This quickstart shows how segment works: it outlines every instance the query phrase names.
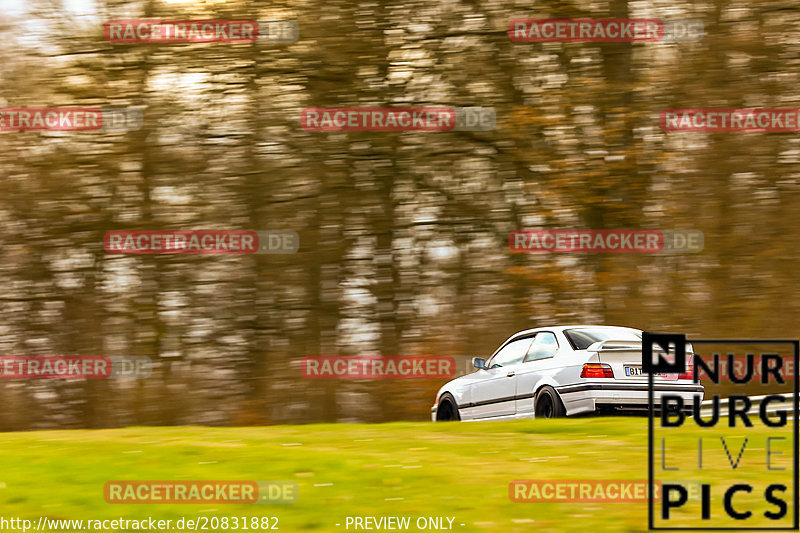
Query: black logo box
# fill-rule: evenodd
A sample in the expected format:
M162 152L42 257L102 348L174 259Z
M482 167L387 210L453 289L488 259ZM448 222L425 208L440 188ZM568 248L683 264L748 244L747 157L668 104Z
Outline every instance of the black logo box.
M682 334L661 334L644 332L642 344L642 369L648 376L648 529L653 531L800 531L800 501L798 491L800 487L800 466L798 461L800 448L798 444L798 420L800 413L799 388L800 378L797 374L800 361L800 341L789 339L703 339L691 340ZM793 441L794 446L793 463L793 525L789 527L654 527L653 486L654 477L653 448L654 408L654 373L672 373L685 371L686 342L693 344L787 344L792 346L795 372L793 396ZM653 364L653 347L656 343L667 353L671 344L675 345L675 361L671 362L660 357L657 363ZM695 380L698 381L698 373L694 372Z

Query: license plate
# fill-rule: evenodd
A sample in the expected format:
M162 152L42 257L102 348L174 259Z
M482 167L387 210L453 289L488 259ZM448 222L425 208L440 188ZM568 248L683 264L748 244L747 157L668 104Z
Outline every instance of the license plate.
M645 375L642 370L641 366L624 365L625 375L628 376L640 376ZM670 373L655 373L654 375L663 379L668 380L678 380L678 374Z
M643 375L642 367L640 366L626 366L628 365L624 366L625 374L627 376L638 376Z

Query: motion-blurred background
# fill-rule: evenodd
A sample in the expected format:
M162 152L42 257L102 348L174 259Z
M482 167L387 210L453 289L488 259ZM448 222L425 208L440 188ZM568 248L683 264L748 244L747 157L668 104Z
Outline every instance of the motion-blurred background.
M516 330L549 324L580 323L613 324L706 337L797 337L800 198L800 139L796 133L663 133L658 112L669 107L800 107L800 5L787 1L550 1L454 0L248 2L241 0L208 1L0 0L0 107L135 107L143 111L143 128L129 132L0 132L0 355L81 355L148 356L154 363L150 379L113 381L0 381L0 430L188 424L232 425L338 421L425 420L440 381L319 381L303 379L298 361L313 355L486 355ZM301 243L297 254L242 256L138 256L105 254L103 233L121 229L236 229L297 231ZM498 119L494 132L307 132L300 127L300 111L308 106L492 106ZM697 229L705 233L705 248L700 254L511 254L508 232L525 228L616 228ZM102 21L121 18L296 19L301 35L295 43L115 44L103 40ZM511 18L701 18L706 28L702 41L685 43L514 43L506 31Z

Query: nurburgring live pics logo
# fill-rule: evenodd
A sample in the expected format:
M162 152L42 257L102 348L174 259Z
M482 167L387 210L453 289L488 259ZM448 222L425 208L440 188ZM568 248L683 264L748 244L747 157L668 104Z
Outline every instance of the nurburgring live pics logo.
M385 132L406 131L489 131L495 128L496 119L494 108L488 107L462 107L430 106L428 107L351 107L329 108L306 108L301 111L300 120L301 127L307 131L331 132L336 131L381 131Z
M661 485L661 513L654 515L654 493L648 492L648 526L650 530L696 530L697 526L679 527L672 523L686 524L687 512L700 519L701 529L738 530L797 530L800 520L798 500L798 380L794 379L793 392L775 393L755 398L739 393L730 394L727 399L727 423L722 424L720 394L714 394L711 402L701 402L702 397L686 385L682 394L661 385L658 389L659 428L673 441L678 429L691 425L690 432L702 428L706 434L719 427L736 428L737 435L717 435L725 458L717 463L713 451L704 450L702 436L697 439L697 471L706 475L719 467L716 486L711 478L701 481L699 510L688 505L688 490L682 483L665 480L670 471L691 470L695 467L684 459L688 451L683 441L673 452L680 458L667 459L667 436L662 437L659 481ZM656 400L655 373L675 373L686 368L687 346L692 346L695 385L699 383L700 369L714 385L722 382L719 353L715 353L710 362L698 353L697 345L788 345L793 349L794 369L800 358L800 342L792 339L689 339L683 334L661 334L644 332L642 339L642 370L648 377L649 414L648 431L648 478L652 488L655 478L654 441ZM761 371L736 376L732 357L726 367L729 374L726 386L742 386L757 378L763 386L773 382L779 386L787 386L781 372L785 358L773 353L764 353L760 357ZM749 459L749 465L763 466L772 475L768 481L744 471L742 458L749 442L764 440L750 445L754 451L765 450L766 462ZM785 441L790 433L792 438L792 474L790 484L780 474L789 469L776 465L776 459L786 454L780 451L780 441ZM743 439L740 449L729 450L729 439ZM754 354L747 353L747 367L752 369ZM757 416L749 413L758 400ZM684 398L687 394L692 396L690 408ZM793 403L793 409L775 408ZM675 510L684 511L683 516L674 517ZM710 403L710 410L703 410L703 403ZM761 423L757 428L748 432L755 422ZM788 499L793 505L793 512L789 513ZM763 526L763 519L767 519L769 526ZM733 520L733 525L727 525L726 520ZM789 416L794 423L788 427Z

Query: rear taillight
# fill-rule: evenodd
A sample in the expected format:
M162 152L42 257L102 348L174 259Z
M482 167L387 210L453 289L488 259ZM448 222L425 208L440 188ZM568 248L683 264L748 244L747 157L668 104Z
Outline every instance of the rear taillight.
M582 378L614 378L613 371L609 364L593 363L585 363L580 376Z
M692 364L687 362L687 367L685 372L678 375L678 379L694 380L694 368Z

